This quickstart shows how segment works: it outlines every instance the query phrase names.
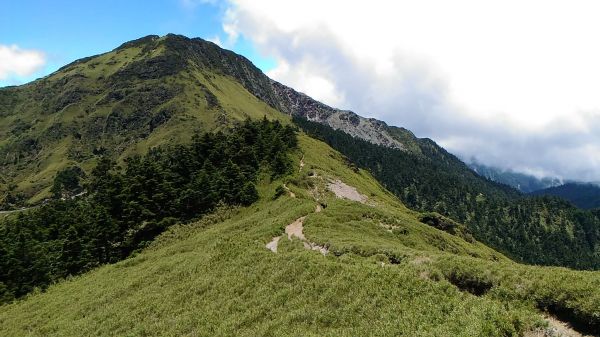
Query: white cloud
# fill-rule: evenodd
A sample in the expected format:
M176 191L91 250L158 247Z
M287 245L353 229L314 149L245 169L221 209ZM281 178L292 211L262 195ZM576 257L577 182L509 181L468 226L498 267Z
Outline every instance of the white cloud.
M598 93L600 74L600 45L595 42L600 23L596 18L600 4L593 1L524 1L509 0L498 2L476 0L368 1L325 1L232 0L223 21L229 36L245 35L265 54L277 60L277 67L268 74L274 78L336 107L350 109L362 115L377 117L395 125L408 127L421 136L429 136L466 158L474 156L486 163L535 172L546 172L569 178L600 179L600 163L595 159L600 153L600 122L600 97Z
M15 45L0 45L0 80L5 80L10 77L17 76L22 77L29 76L39 70L45 65L46 61L45 55L42 52L34 50L24 50Z

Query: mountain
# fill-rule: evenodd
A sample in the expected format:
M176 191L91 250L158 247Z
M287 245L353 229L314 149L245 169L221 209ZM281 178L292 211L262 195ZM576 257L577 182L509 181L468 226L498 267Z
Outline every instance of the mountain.
M557 178L539 178L529 175L509 170L505 170L480 164L476 162L472 162L468 166L480 175L496 182L508 185L515 188L524 193L529 193L535 191L557 186L561 185L562 181Z
M569 183L535 191L529 194L539 196L543 195L556 196L564 199L583 209L591 209L600 207L600 188L598 185L590 183Z
M461 161L429 139L419 139L406 129L390 126L374 119L365 119L351 112L332 108L270 79L245 58L207 41L176 35L149 36L123 44L111 52L79 60L42 79L23 86L0 89L0 123L3 127L0 150L5 183L4 207L20 208L24 200L34 204L51 197L57 177L80 171L84 178L103 156L114 158L121 164L128 157L145 153L158 146L170 144L186 144L195 135L208 131L227 130L248 118L266 118L290 124L290 116L330 128L350 137L341 145L329 144L372 173L376 178L411 208L426 212L437 212L466 224L477 238L519 261L537 264L568 266L583 269L594 269L600 267L600 258L595 253L600 241L600 225L597 216L588 213L580 214L567 204L548 199L527 199L516 190L481 177ZM66 192L66 198L80 193L76 188ZM367 142L364 147L354 140Z
M474 162L468 165L472 169L478 174L490 180L513 187L524 193L534 196L555 196L566 200L572 203L579 208L588 209L596 208L600 207L600 187L596 183L569 182L563 183L562 179L554 178L539 178L529 175L508 170L503 170Z
M520 264L514 260L597 270L599 229L597 214L580 210L556 198L531 198L508 186L489 181L429 139L417 139L410 131L325 105L271 80L244 58L203 40L171 35L151 36L127 43L108 53L79 60L44 78L23 86L0 89L0 146L3 187L12 206L27 198L31 204L48 197L46 203L20 211L0 214L0 304L0 336L234 335L517 336L534 334L552 336L555 325L590 334L600 332L600 272Z
M23 86L0 88L0 167L0 194L31 203L36 203L49 196L49 190L55 173L75 163L88 172L95 164L95 157L100 154L108 154L122 158L164 143L188 141L194 133L228 127L246 118L266 117L282 120L287 118L278 111L321 122L375 143L398 148L414 149L414 136L407 130L389 127L383 122L363 118L351 112L333 109L270 79L244 57L220 48L211 42L175 35L149 36L123 44L111 52L78 60L43 78Z
M199 132L229 127L249 117L285 120L285 116L275 110L244 89L244 85L253 86L270 85L270 82L251 82L234 79L230 74L235 72L241 79L265 77L260 71L239 55L221 49L209 42L170 35L165 37L149 36L125 44L108 53L75 61L46 77L23 86L0 88L0 163L4 182L0 185L3 192L11 192L15 195L21 194L33 204L48 197L53 178L58 171L75 164L87 172L95 165L97 156L105 154L120 158L147 151L151 147L171 142L179 143L189 141L192 135Z

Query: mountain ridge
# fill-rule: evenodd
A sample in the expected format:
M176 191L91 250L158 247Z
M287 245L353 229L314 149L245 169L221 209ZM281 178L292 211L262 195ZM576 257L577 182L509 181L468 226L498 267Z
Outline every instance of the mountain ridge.
M600 264L593 252L597 244L598 220L593 214L579 214L562 203L551 200L533 199L514 202L524 196L516 189L481 178L464 163L431 140L416 138L410 131L330 107L270 79L244 57L223 49L211 42L171 34L162 37L149 36L125 43L108 53L74 62L45 78L27 85L0 91L0 111L0 164L10 180L0 185L4 193L4 208L21 208L28 197L32 205L51 197L53 181L58 174L66 171L90 173L100 157L109 156L122 163L125 159L164 145L188 143L197 133L229 130L245 120L266 118L290 125L292 117L314 122L349 136L338 150L352 150L355 138L381 148L399 152L394 154L378 149L368 149L381 157L370 159L366 167L410 207L425 212L436 212L470 226L481 240L521 261L554 265L567 265L578 268L595 268ZM560 247L549 248L545 238L555 234L561 241ZM583 251L586 258L575 259L574 247ZM353 160L361 161L365 154L354 154ZM402 145L392 146L385 139L391 139ZM501 230L511 230L511 236L501 235ZM552 226L540 226L549 220ZM391 157L405 158L404 163ZM385 166L380 160L389 161Z
M22 194L21 199L35 203L46 197L54 174L68 165L80 163L86 171L93 165L90 161L97 152L110 151L119 156L138 152L167 140L182 141L189 138L189 129L205 130L241 121L247 113L256 117L262 114L271 118L282 119L276 111L320 122L376 144L413 151L419 151L418 140L411 132L402 128L389 127L385 122L364 118L352 112L332 108L269 78L246 58L202 39L170 34L162 37L151 35L125 43L111 51L71 62L50 75L22 86L0 88L0 156L0 164L12 179L0 187L0 193ZM243 98L249 108L240 113L237 103L227 101L240 95L231 79L235 80L257 99L254 103L250 97ZM66 162L51 153L61 153L71 159ZM266 103L270 108L260 107ZM32 159L42 158L41 162Z

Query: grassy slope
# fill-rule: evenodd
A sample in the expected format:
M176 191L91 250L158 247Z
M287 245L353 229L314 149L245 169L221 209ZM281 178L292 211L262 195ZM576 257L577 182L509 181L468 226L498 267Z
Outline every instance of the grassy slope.
M45 78L19 87L0 89L0 153L8 158L19 156L2 167L2 176L0 180L0 200L11 183L16 183L18 192L26 193L30 203L35 203L49 196L50 186L57 171L75 163L88 171L94 166L96 158L92 153L93 147L102 146L121 158L146 151L151 147L167 143L188 141L194 133L210 131L229 126L248 117L276 119L287 122L289 117L275 110L251 94L237 81L231 77L194 66L180 72L155 79L137 78L133 76L124 79L111 77L135 63L161 56L165 51L161 44L157 48L148 50L135 46L119 49L72 64ZM81 92L83 98L73 102L56 112L51 112L56 98L68 97L73 92ZM172 116L164 123L153 129L149 129L147 120L165 110L172 111ZM37 140L41 148L31 153L18 155L19 147L26 139ZM115 111L119 111L124 119L118 122L123 130L107 131L109 118L115 116ZM172 97L163 99L160 104L147 103L164 87L171 91ZM125 92L123 99L112 100L106 98L117 92ZM214 105L209 105L206 95L213 94L218 103ZM135 117L134 110L144 105L142 115ZM19 125L27 125L23 130L17 131ZM136 120L143 125L133 126ZM79 132L81 139L75 138Z
M276 187L284 181L262 182L261 201L248 208L220 212L194 224L173 227L150 247L134 257L54 285L46 292L0 308L0 336L75 336L92 335L115 336L336 335L485 336L518 334L543 323L533 306L542 299L566 302L592 319L600 317L600 278L597 272L576 272L558 268L542 268L518 265L479 243L471 243L419 223L412 212L404 207L365 171L355 172L344 164L341 156L322 143L303 136L300 140L301 152L296 154L297 163L304 154L305 168L284 180L297 198L286 195L272 201ZM317 252L304 250L300 241L281 239L277 255L266 249L265 244L281 233L286 225L307 214L304 233L310 241L329 245L330 253L325 257ZM323 188L327 179L336 177L353 186L369 198L368 205L337 199ZM493 286L485 296L475 296L460 290L446 279L479 281ZM315 213L315 195L327 207L320 213ZM321 178L307 177L309 170ZM394 226L391 232L380 225Z

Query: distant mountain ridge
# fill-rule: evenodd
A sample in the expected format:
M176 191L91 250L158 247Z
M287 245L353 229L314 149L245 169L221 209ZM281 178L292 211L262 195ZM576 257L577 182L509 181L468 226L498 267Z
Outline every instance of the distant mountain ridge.
M565 184L535 191L529 194L531 195L540 196L546 195L547 196L556 196L569 201L578 207L585 209L592 209L600 207L600 186L592 183L577 183L571 182Z

